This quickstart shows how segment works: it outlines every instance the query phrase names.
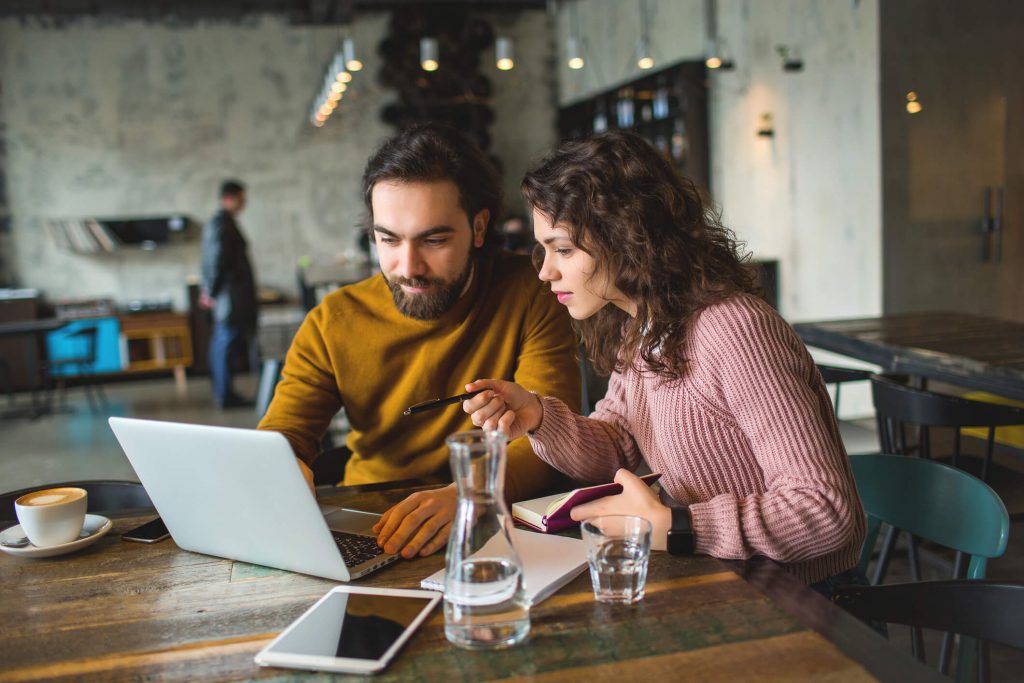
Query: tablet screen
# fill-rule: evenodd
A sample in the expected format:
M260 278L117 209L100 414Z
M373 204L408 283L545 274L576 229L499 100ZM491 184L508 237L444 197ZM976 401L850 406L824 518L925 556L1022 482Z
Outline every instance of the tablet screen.
M380 659L431 602L429 598L374 594L332 592L312 611L304 616L292 629L266 650L267 653L305 655L371 660Z

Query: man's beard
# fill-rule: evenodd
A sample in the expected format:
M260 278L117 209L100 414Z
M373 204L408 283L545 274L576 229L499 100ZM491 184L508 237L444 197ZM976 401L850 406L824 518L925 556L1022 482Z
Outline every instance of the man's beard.
M436 320L452 308L461 295L472 272L474 259L470 256L467 260L466 267L451 284L436 278L403 278L398 276L384 277L391 293L396 306L403 315L419 320ZM402 285L413 287L433 287L433 291L417 294L410 294L401 289Z

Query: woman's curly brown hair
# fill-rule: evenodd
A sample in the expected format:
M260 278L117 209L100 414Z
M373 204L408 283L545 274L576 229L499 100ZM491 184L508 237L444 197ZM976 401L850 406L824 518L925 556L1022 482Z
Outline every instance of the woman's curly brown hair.
M722 225L719 213L705 203L693 182L679 174L654 148L635 134L612 132L563 143L525 175L521 188L526 200L556 223L568 228L572 242L595 259L598 267L606 270L617 288L639 307L635 319L615 306L606 306L590 318L576 324L593 366L603 375L635 365L638 357L648 369L671 381L684 377L687 365L685 344L687 325L700 310L741 292L756 293L756 279L732 231Z

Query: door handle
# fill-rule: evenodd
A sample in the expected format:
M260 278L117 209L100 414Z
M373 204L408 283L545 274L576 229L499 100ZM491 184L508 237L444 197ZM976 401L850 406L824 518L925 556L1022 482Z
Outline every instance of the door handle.
M983 216L980 222L980 230L982 234L982 244L981 261L986 262L1000 262L1002 251L1002 232L1004 187L985 187L983 198Z

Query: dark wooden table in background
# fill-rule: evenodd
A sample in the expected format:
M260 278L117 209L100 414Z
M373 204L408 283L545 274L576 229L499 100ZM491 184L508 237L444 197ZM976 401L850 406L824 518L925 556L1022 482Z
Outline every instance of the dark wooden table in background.
M1017 399L1024 400L1024 324L988 317L955 312L938 311L887 315L876 318L797 323L793 327L806 344L878 365L887 371L902 373Z
M653 552L645 599L634 607L596 604L586 573L532 610L532 629L527 645L495 653L458 650L445 641L440 609L424 624L378 681L427 681L521 679L552 681L699 680L944 680L769 562L727 563L705 556L682 558ZM89 548L69 556L37 560L0 555L0 681L55 679L92 680L142 680L346 679L351 677L259 668L252 660L256 653L335 584L327 580L181 551L170 541L152 545L122 542L118 535L145 519L135 515L115 520L113 532ZM358 581L359 585L418 587L419 581L444 565L441 555L398 563ZM413 489L374 491L352 486L326 501L380 512Z

